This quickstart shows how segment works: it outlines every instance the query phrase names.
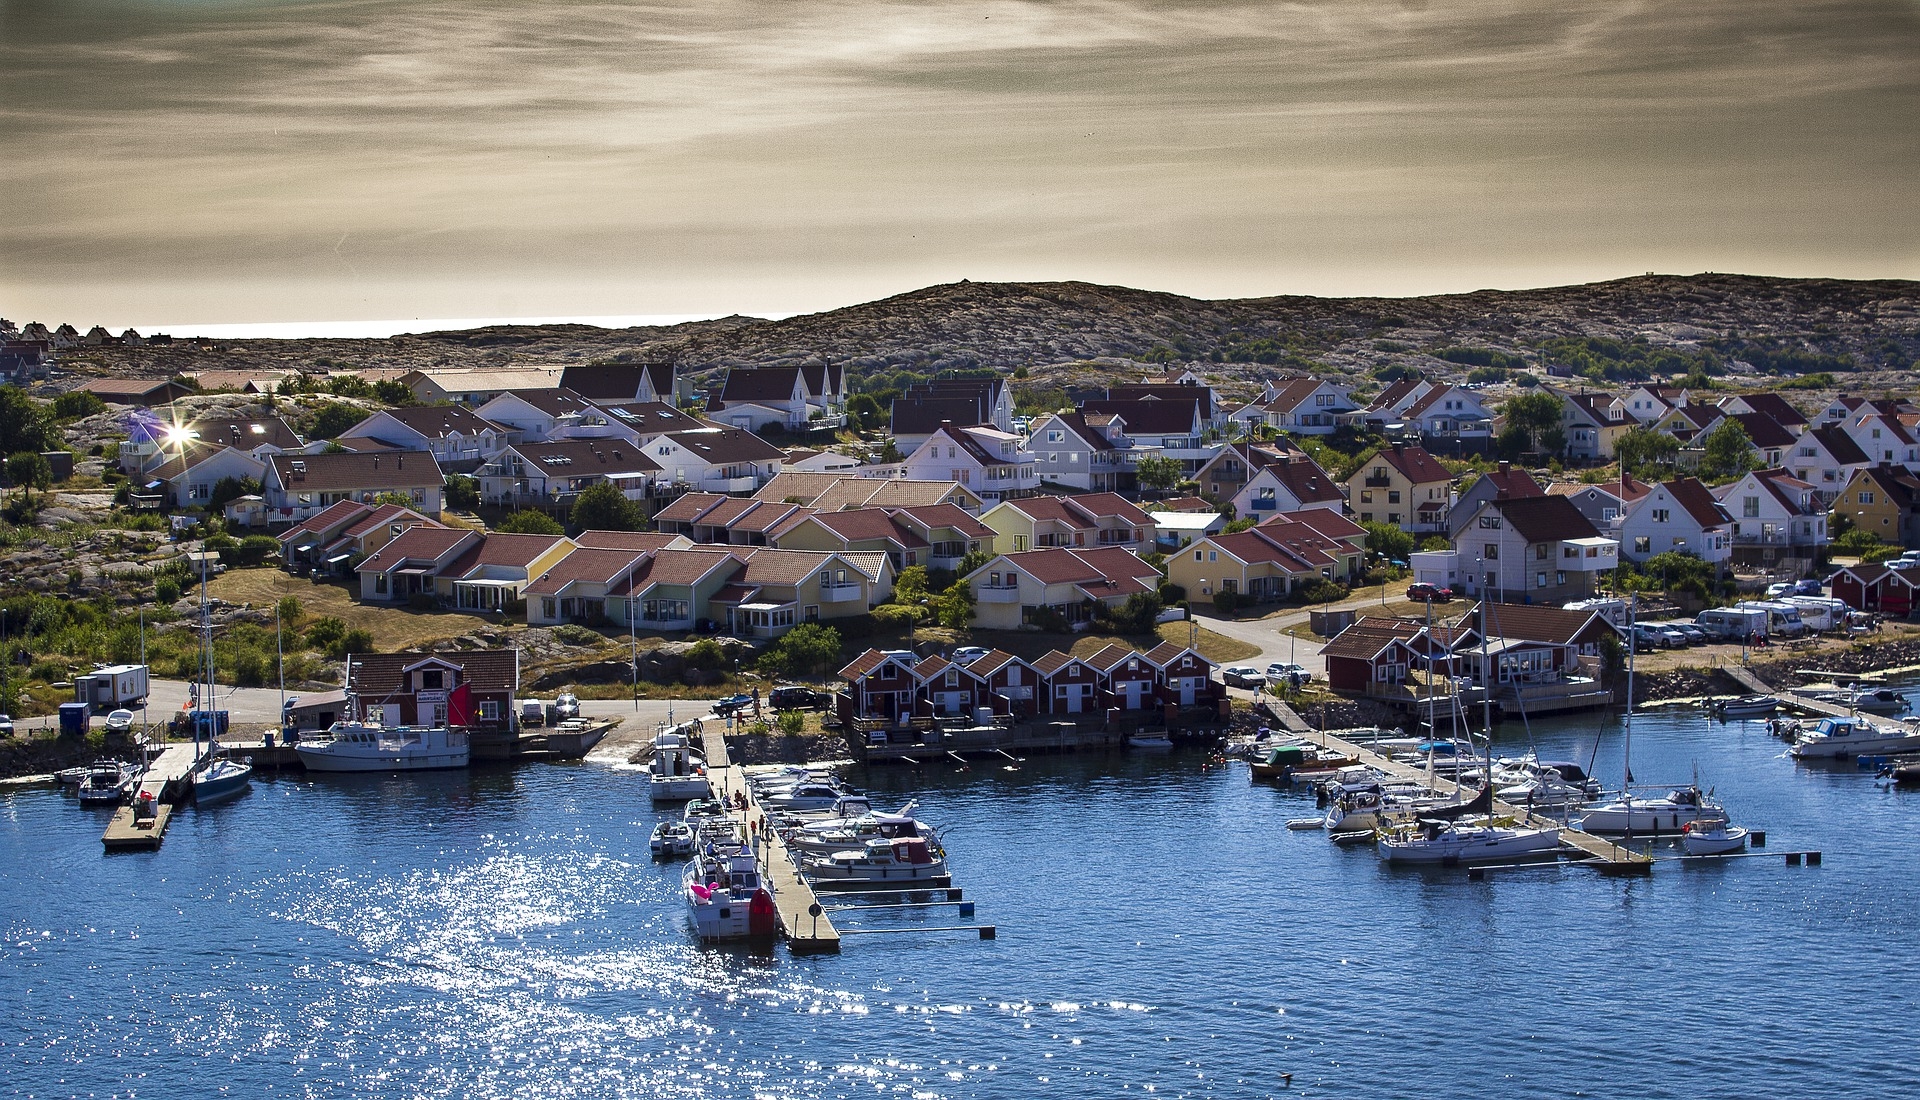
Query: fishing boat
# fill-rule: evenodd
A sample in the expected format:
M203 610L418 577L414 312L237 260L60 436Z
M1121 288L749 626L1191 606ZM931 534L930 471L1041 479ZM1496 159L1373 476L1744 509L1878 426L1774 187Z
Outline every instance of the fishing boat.
M711 854L697 850L682 875L683 897L697 935L704 941L743 940L771 941L778 933L778 915L772 893L763 881L756 858L748 845Z
M648 766L650 798L653 803L673 802L706 797L710 792L703 759L694 753L684 734L677 729L661 731L655 738L652 758Z
M1855 717L1830 717L1821 719L1809 730L1803 730L1788 751L1795 759L1841 759L1870 754L1893 754L1920 750L1920 721L1910 720L1902 725Z
M1777 697L1769 695L1747 695L1717 703L1714 708L1722 718L1751 717L1773 714L1780 707L1780 701Z
M889 840L879 839L868 841L863 848L837 852L825 857L801 857L799 869L812 883L823 888L841 888L852 885L927 883L945 879L948 873L944 851L934 839L916 836Z
M378 772L435 770L467 767L471 756L467 731L446 726L377 726L354 722L336 722L324 733L303 737L294 748L302 764L310 771L331 772Z
M1731 825L1723 814L1717 817L1703 817L1685 826L1680 841L1683 851L1689 855L1720 855L1744 849L1747 842L1748 830L1743 827Z
M1656 798L1634 798L1629 794L1616 801L1589 808L1582 817L1580 827L1588 833L1624 834L1656 834L1662 832L1677 832L1697 819L1726 816L1724 808L1696 784L1670 789L1666 795Z
M124 801L133 784L136 770L118 760L102 759L88 766L77 787L77 796L81 804L90 806L117 805Z
M695 830L683 822L669 820L658 823L651 833L650 845L653 856L657 859L668 859L691 855L695 846Z
M1376 845L1379 856L1390 863L1462 863L1494 861L1552 854L1559 848L1559 829L1555 826L1524 826L1489 820L1479 822L1447 821L1428 818L1380 834Z

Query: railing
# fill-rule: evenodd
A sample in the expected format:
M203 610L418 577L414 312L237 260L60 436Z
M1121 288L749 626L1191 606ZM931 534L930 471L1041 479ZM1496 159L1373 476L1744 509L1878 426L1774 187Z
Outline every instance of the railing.
M726 493L751 492L758 488L758 479L752 476L731 478L706 478L682 482L676 481L676 485L686 484L705 492Z
M997 587L983 585L975 588L974 592L977 602L1002 603L1015 603L1019 601L1020 591L1017 586L1001 586Z
M1380 488L1389 487L1392 482L1392 478L1385 476L1370 476L1363 481L1364 486L1372 488Z
M854 584L822 585L820 589L820 598L823 603L834 603L860 599L862 592L861 586Z

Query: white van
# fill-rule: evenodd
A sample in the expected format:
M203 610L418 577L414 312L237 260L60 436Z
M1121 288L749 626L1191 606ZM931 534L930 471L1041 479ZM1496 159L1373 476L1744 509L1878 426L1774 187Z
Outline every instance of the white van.
M1840 629L1845 626L1850 609L1845 602L1831 597L1809 596L1788 597L1783 602L1797 608L1801 619L1813 631L1826 631Z
M1703 611L1696 617L1695 625L1714 639L1720 641L1740 641L1747 638L1768 636L1769 617L1763 609L1725 608Z
M1744 601L1736 605L1736 608L1762 610L1768 615L1768 633L1773 636L1788 638L1798 638L1810 632L1807 624L1801 620L1798 609L1789 604L1773 601Z

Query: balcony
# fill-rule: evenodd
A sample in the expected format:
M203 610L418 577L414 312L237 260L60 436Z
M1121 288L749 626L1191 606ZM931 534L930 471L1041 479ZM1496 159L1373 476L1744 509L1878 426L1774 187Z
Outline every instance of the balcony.
M835 584L820 586L820 598L823 603L837 603L858 600L862 599L862 587L857 584Z
M1387 476L1370 476L1363 481L1364 486L1371 488L1384 488L1389 487L1392 483L1391 477Z
M974 588L975 601L989 603L1018 603L1020 598L1020 591L1018 586L990 586L982 585Z
M685 482L675 482L676 485L689 485L703 492L728 494L735 493L751 493L759 487L758 479L754 476L732 477L711 477Z

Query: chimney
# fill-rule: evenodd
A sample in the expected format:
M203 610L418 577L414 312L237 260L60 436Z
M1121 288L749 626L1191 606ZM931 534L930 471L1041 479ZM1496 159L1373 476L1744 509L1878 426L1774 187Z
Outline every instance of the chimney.
M379 455L377 453L373 456L372 463L373 469L378 470L380 463Z
M1509 474L1511 471L1511 462L1506 460L1501 460L1498 464L1497 470L1501 474Z

